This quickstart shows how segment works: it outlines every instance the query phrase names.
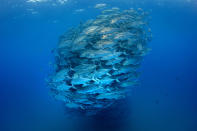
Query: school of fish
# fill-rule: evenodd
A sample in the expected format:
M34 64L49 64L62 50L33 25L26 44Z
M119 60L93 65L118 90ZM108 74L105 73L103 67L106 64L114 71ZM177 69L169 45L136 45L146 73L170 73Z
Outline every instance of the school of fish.
M80 23L80 25L71 29L61 36L57 47L54 52L55 58L55 69L54 74L50 75L48 83L52 94L57 100L63 101L66 107L93 112L95 113L101 110L109 107L117 101L117 100L124 99L131 90L138 85L139 68L144 56L149 52L148 44L151 40L152 37L151 30L148 23L148 13L140 9L131 9L122 11L118 8L113 8L111 9L103 10L101 14L94 19L89 20L84 23Z

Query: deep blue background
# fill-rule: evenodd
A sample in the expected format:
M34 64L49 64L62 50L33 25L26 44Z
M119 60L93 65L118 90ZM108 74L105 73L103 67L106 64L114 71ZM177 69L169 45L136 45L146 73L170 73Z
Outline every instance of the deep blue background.
M49 3L41 3L35 4L31 3L27 3L21 0L2 0L0 3L0 130L20 130L23 128L28 127L33 130L40 127L49 125L49 123L60 123L64 121L64 112L61 104L55 101L49 96L45 81L45 79L50 71L50 67L49 62L53 61L53 57L50 50L55 47L58 41L59 36L65 32L69 27L77 25L81 21L94 17L100 12L92 7L98 3L103 3L103 1L94 1L89 0L76 2L70 1L64 5L53 6ZM153 39L149 46L153 49L145 58L141 68L141 85L133 91L131 103L132 110L130 123L133 131L197 131L197 125L197 60L197 2L193 1L189 2L171 2L165 1L155 2L133 2L128 0L116 1L106 1L110 6L116 6L122 9L135 8L139 7L150 12L152 19L150 23L153 35ZM72 13L76 10L81 8L86 11L78 13ZM29 9L33 9L39 13L33 15Z

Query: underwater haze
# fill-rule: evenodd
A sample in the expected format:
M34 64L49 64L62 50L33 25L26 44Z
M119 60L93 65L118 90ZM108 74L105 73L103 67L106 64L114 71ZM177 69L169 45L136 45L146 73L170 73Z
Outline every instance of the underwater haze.
M102 131L197 131L197 28L197 0L99 0L1 0L0 3L0 131ZM152 36L151 41L147 42L147 48L151 49L147 54L143 56L143 60L138 68L140 73L138 83L129 93L128 99L121 99L114 105L101 111L99 110L97 115L82 115L80 111L66 107L64 102L54 99L48 80L49 76L54 73L55 60L55 56L54 52L64 33L73 27L77 27L88 20L97 18L103 10L116 7L123 11L130 9L148 11L148 25L151 31ZM82 105L84 111L87 106ZM119 79L115 78L116 82L120 82ZM85 56L90 57L90 53ZM79 60L79 65L83 62ZM75 59L74 55L71 59ZM107 96L99 96L102 98ZM88 102L96 102L93 100ZM112 95L115 99L117 97Z

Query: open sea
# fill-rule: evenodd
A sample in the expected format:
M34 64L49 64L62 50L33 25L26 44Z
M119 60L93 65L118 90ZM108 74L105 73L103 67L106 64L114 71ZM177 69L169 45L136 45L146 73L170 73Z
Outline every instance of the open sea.
M54 60L54 55L52 51L57 45L60 36L71 27L77 26L80 22L84 22L89 19L93 19L100 14L101 9L95 8L95 5L100 4L110 7L117 7L123 10L132 8L135 9L141 8L145 11L149 12L149 24L152 31L152 41L148 43L148 47L152 50L145 56L140 68L140 84L131 93L129 102L123 102L111 110L102 113L94 119L94 122L89 122L89 127L92 123L91 129L83 125L84 121L76 118L74 125L79 126L75 131L114 131L118 128L119 131L197 131L197 0L0 0L0 131L74 131L70 126L74 124L69 120L78 114L68 114L73 111L66 111L61 102L54 99L49 93L49 89L45 80L51 72L51 64Z

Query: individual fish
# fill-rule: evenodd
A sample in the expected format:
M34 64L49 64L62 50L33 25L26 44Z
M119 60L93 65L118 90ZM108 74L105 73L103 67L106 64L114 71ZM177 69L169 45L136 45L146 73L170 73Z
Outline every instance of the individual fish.
M107 4L103 3L99 3L101 4L96 4L94 8L98 8L99 9L103 8L107 6Z
M120 17L116 17L110 20L110 24L119 24L121 19Z
M119 80L123 82L128 81L126 80L137 81L138 80L140 73L135 71L133 71L131 72L122 74L118 76L118 80Z
M70 103L66 103L66 106L70 108L80 108L80 105L76 103L72 102L68 102Z
M71 40L67 40L65 41L63 40L59 42L58 47L59 49L63 48L67 48L71 47L72 43L72 41Z
M110 16L108 15L101 15L97 16L97 19L103 19L103 20L108 18Z
M119 11L121 9L117 7L112 7L112 11L113 10Z
M121 62L121 61L125 59L126 58L121 57L117 57L111 60L106 62L106 65L114 65Z
M81 57L94 58L100 58L104 56L112 54L111 53L111 51L103 50L88 50L84 52L79 56Z
M67 102L69 101L66 96L63 96L65 95L58 93L60 94L55 95L55 99L58 100L62 101Z
M86 10L84 9L77 9L73 11L76 13L84 12Z
M61 66L65 66L69 64L69 63L65 58L61 57L60 56L59 65Z
M89 26L91 27L86 27L88 28L84 29L83 33L87 35L94 33L96 33L96 32L99 27L100 26Z
M72 88L72 86L67 85L65 82L64 83L58 84L56 89L60 91L69 91L70 88Z
M136 70L137 69L131 66L123 66L123 67L113 72L113 75L118 75L124 73L129 73Z
M109 60L114 59L118 57L123 53L121 52L114 52L110 54L108 54L106 55L101 58L101 60Z
M119 30L111 27L104 27L98 32L103 35L104 35L116 32Z
M145 23L141 21L135 21L131 23L127 26L130 28L132 27L135 28L141 28L142 26L146 24L147 23Z
M101 36L101 39L104 40L109 40L114 38L114 34L105 34Z
M85 47L89 44L87 42L83 41L84 42L80 42L73 44L73 45L71 49L73 50L71 51L75 51L85 49Z
M104 75L110 75L109 72L111 69L102 69L101 67L101 69L94 71L94 76L97 78L99 78Z
M126 81L128 82L123 82L119 85L124 88L134 86L139 83L135 82L137 81Z
M109 85L116 79L113 79L109 77L105 76L107 77L102 78L102 80L99 80L98 83L102 85Z
M115 47L116 43L115 42L108 40L104 41L106 40L103 40L98 42L94 45L92 46L95 48L100 49L109 48L113 48L114 45Z
M88 85L86 84L92 80L92 79L81 77L75 77L77 78L73 78L71 82L72 85L81 85L81 84L85 86Z
M141 60L140 58L129 58L131 59L126 59L123 63L123 65L136 65L140 64Z
M55 74L53 78L52 77L52 82L61 82L66 79L67 74L68 76L68 72L69 70L68 69L64 69L62 70L61 70Z
M117 33L114 38L116 40L126 40L133 37L133 34L128 32L120 32L122 33Z
M119 92L107 93L98 95L96 98L99 99L120 99L125 97L123 92L121 91Z
M92 70L96 68L96 65L90 64L83 64L79 65L71 69L74 70L75 72L79 72L85 70Z
M86 35L80 34L82 35L78 36L79 37L75 39L73 43L74 44L75 44L86 41L87 37Z
M83 94L93 94L100 93L104 93L108 90L105 89L101 86L100 86L94 85L96 86L91 86L83 87L83 88L78 90L77 92Z
M78 103L85 104L93 104L93 102L88 100L88 96L87 98L86 96L81 94L78 94L76 95L80 97L75 97L74 99L75 103L77 103L80 104Z
M94 25L99 25L107 21L106 19L98 19L100 18L97 19L94 21L93 22Z
M118 12L120 10L115 9L117 8L113 8L111 9L104 10L103 9L102 14L110 14Z

